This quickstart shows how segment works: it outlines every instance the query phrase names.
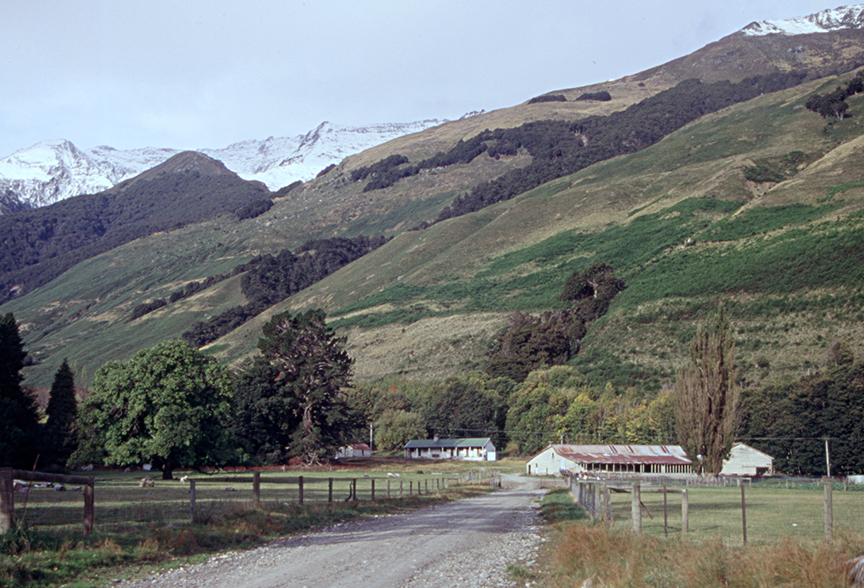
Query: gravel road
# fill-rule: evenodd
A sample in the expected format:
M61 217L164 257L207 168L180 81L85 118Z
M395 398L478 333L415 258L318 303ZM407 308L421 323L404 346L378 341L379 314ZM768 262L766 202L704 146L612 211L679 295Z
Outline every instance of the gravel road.
M250 551L233 552L213 557L206 563L168 571L142 581L113 584L124 588L182 587L209 588L474 588L511 587L516 585L506 570L507 564L530 562L541 540L537 505L543 492L534 481L505 475L502 491L392 516L384 516L350 522L300 536L276 541Z

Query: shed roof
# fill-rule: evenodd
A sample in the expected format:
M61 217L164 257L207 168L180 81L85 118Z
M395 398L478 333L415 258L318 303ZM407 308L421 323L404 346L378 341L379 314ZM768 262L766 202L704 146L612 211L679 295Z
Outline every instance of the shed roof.
M692 464L680 446L654 445L551 445L552 450L557 454L578 464L589 463L631 464L688 465Z
M482 447L492 442L490 438L464 438L460 439L417 440L411 440L403 447L405 449L451 448L476 447Z

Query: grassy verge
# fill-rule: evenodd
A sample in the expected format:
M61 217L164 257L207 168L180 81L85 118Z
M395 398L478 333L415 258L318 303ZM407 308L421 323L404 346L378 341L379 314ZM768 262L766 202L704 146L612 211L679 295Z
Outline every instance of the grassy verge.
M840 532L829 545L820 540L782 535L773 540L744 546L722 534L700 533L684 536L670 534L669 539L655 533L636 534L625 525L611 525L587 521L565 488L549 493L541 506L541 512L552 525L551 538L544 550L537 586L552 588L580 586L589 578L594 586L663 587L694 588L708 586L754 588L784 586L809 587L847 587L848 560L864 552L864 540L860 533ZM795 517L795 506L785 505L786 494L771 502L778 516Z
M262 504L257 509L239 485L226 499L225 482L200 483L200 487L215 486L223 496L199 494L196 523L189 523L188 486L178 481L157 481L154 489L142 489L136 484L142 472L99 474L96 484L96 530L89 536L82 535L80 526L81 504L73 499L66 505L49 504L50 498L32 494L24 517L23 506L16 504L16 518L25 522L0 538L0 586L14 588L63 586L79 588L102 586L116 580L150 575L160 568L170 568L201 561L212 554L227 550L252 548L273 539L364 517L415 509L437 502L457 499L488 491L488 485L452 485L444 490L431 483L421 496L416 494L422 473L412 470L402 469L400 480L404 482L404 491L400 496L394 483L390 499L386 493L386 481L380 482L374 503L360 485L382 475L381 471L365 468L344 468L337 471L300 472L309 482L336 476L343 480L358 479L358 500L344 500L347 486L329 503L308 493L302 507L285 486L278 487L279 479L296 472L274 472L262 477ZM446 464L441 477L458 473ZM411 480L415 494L408 494Z

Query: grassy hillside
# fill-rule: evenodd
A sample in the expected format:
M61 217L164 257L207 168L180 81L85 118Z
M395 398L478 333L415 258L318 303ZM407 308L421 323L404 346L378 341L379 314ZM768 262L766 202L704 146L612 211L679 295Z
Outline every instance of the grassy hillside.
M662 386L685 355L697 321L708 317L718 300L726 300L738 329L740 361L750 382L792 374L818 364L826 346L838 338L848 339L860 352L862 255L864 244L864 172L859 160L864 97L850 99L852 118L831 123L802 107L808 95L837 85L834 78L760 98L700 119L647 150L597 165L545 185L514 200L417 232L404 234L376 252L289 300L285 307L324 306L338 327L346 328L361 378L397 372L427 378L481 364L485 338L512 310L537 311L555 307L562 283L572 272L599 261L612 264L628 284L607 316L592 328L575 363L599 382L654 387ZM213 345L214 353L227 359L251 350L265 316ZM748 181L749 170L761 166L782 170L786 179L780 183Z
M592 327L574 363L597 381L655 389L662 386L683 356L697 320L706 317L719 299L727 300L739 332L740 358L751 381L780 377L818 363L824 347L840 336L860 347L860 298L864 171L860 161L864 97L851 97L848 120L829 122L802 107L810 93L834 88L845 77L826 79L756 99L701 118L645 150L604 162L541 186L509 201L417 231L405 230L436 215L459 192L531 161L526 154L499 159L479 157L472 162L424 172L383 190L364 193L360 184L347 181L351 170L399 152L416 161L505 118L514 125L564 108L584 114L621 108L662 85L647 76L648 83L629 80L603 85L614 96L612 102L531 104L451 123L351 157L331 172L287 194L258 218L239 221L231 215L140 239L76 265L59 279L0 308L19 319L28 349L40 363L27 371L29 385L46 385L65 356L81 382L87 382L97 366L186 331L190 325L245 301L239 288L239 276L129 323L124 319L135 305L161 297L190 281L222 273L260 253L295 247L310 238L385 233L395 239L207 347L217 357L232 362L253 350L262 324L276 311L322 306L348 336L359 379L398 373L418 378L439 377L481 367L491 339L513 310L537 312L556 307L560 287L570 274L596 262L609 262L628 285L604 318ZM783 182L753 181L767 170Z

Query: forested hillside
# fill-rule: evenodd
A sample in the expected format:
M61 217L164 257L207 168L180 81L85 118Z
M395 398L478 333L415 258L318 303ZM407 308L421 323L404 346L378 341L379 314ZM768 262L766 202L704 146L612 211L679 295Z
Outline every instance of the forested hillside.
M78 263L126 243L160 231L171 230L229 213L248 216L252 202L262 212L267 209L260 204L270 199L270 192L262 184L244 181L213 160L207 163L211 168L203 173L189 162L190 155L182 153L138 178L130 180L111 190L98 194L80 196L59 202L51 206L0 217L0 300L4 301L44 285ZM206 156L195 154L194 158L209 160Z

